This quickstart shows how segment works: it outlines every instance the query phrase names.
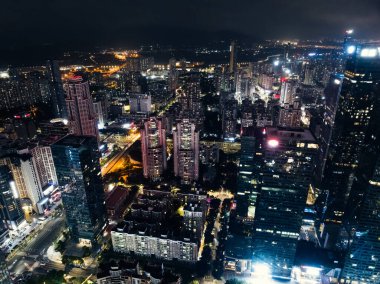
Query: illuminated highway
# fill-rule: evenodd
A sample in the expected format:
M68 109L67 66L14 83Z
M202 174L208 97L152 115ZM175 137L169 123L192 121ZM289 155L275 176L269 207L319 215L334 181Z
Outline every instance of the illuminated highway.
M139 139L140 139L140 132L138 132L129 135L129 143L124 147L122 151L113 157L107 164L103 166L101 170L102 174L102 176L104 176L112 171L117 164L118 164L121 159L126 153L131 146Z

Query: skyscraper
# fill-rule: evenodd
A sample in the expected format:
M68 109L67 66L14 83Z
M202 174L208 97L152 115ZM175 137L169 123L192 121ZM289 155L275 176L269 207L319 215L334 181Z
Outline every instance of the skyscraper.
M244 217L253 218L255 213L255 208L257 196L258 188L258 181L253 177L257 173L254 169L255 163L255 156L256 150L255 143L255 139L253 131L253 128L245 128L242 134L241 141L241 150L239 168L237 186L237 204L238 216Z
M158 180L162 177L163 172L166 168L166 140L165 129L163 125L162 120L158 118L151 118L144 121L144 126L141 130L141 135L143 167L144 175L145 178L149 178L153 180Z
M52 151L58 179L59 185L65 187L64 191L62 195L62 200L66 214L67 222L71 235L75 241L88 243L90 242L95 243L106 223L106 217L105 200L101 176L99 160L100 156L96 138L92 136L82 136L68 135L52 145Z
M54 60L48 60L47 63L47 72L49 83L49 89L50 89L53 112L56 118L62 118L67 119L67 108L65 100L65 92L64 90L58 63Z
M56 172L53 159L50 144L41 142L37 145L30 145L29 150L30 154L33 156L35 165L39 178L41 182L42 186L47 186L45 185L52 184L57 185L57 179Z
M98 128L96 116L94 109L92 97L90 93L88 81L84 81L81 76L76 76L69 79L67 83L64 84L64 88L66 95L66 100L68 115L68 122L69 128L71 133L75 135L89 135L93 136L98 137Z
M17 226L23 221L24 217L22 211L20 207L19 198L15 183L13 180L12 175L10 169L6 166L0 166L0 217L2 222L10 229L17 229Z
M230 47L230 51L229 68L229 72L230 74L234 74L236 70L237 66L236 57L237 51L236 49L236 45L235 41L232 41Z
M43 187L44 185L41 180L36 163L36 159L30 153L28 147L17 151L20 156L20 166L27 193L27 197L30 199L32 207L35 211L39 213L44 213L40 211L38 209L37 203L42 200L44 196L43 193Z
M329 79L329 81L324 91L325 101L323 116L323 122L321 127L320 142L318 157L317 169L316 176L319 182L321 180L324 171L325 165L328 155L328 151L330 146L333 127L334 127L335 119L339 97L341 89L343 78L343 74L332 74Z
M237 113L237 101L233 98L231 98L226 101L223 107L222 112L222 123L223 137L225 140L229 140L233 141L236 137Z
M200 78L200 73L188 73L183 75L179 79L179 86L176 91L177 98L179 103L181 107L180 118L190 119L196 124L198 128L202 128L203 117L203 112L201 99Z
M378 145L378 127L380 124L379 111L380 113L380 91L379 87L380 77L380 56L376 46L366 45L356 46L354 51L347 61L342 85L337 103L337 108L331 136L329 149L324 171L322 184L323 188L329 192L329 204L326 217L327 219L338 218L343 215L354 184L358 184L358 180L365 176L367 180L371 177L376 161L377 154L376 150ZM355 208L356 204L352 204L350 210ZM338 78L333 80L339 85Z
M280 99L280 103L281 105L288 104L293 104L293 101L296 95L297 85L297 81L293 80L286 80L281 83Z
M173 132L174 160L174 175L180 177L183 183L188 184L192 182L197 180L199 176L199 133L197 129L195 124L190 121L190 119L182 119L177 123L176 128Z
M356 230L353 236L353 239L346 257L342 274L342 278L345 282L343 283L363 283L374 284L379 283L380 275L380 242L379 238L380 234L380 168L380 162L378 161L373 178L370 180L364 196L364 200L358 217Z
M314 137L309 130L298 129L266 128L266 138L262 146L263 155L258 156L260 167L258 165L260 189L255 212L254 223L253 250L253 262L267 265L273 276L290 277L296 251L296 247L301 226L308 190L314 171L314 161L318 146Z

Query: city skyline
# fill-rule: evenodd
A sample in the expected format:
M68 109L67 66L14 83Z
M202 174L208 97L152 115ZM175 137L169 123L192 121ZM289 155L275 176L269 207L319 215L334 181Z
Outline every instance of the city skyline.
M380 34L377 27L380 16L380 5L374 1L285 1L277 0L259 1L195 0L190 2L170 1L114 1L21 1L4 4L6 12L0 11L4 24L0 37L4 43L0 48L0 283L58 284L182 284L272 284L380 284Z

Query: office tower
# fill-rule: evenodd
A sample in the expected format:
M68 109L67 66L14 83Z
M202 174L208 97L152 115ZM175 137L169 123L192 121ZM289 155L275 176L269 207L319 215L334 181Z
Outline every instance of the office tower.
M301 127L301 118L302 112L300 106L300 102L299 100L295 100L292 105L286 104L283 105L280 110L279 116L279 120L278 125L282 127L298 128Z
M47 63L47 74L49 83L49 87L51 95L51 99L53 111L55 118L62 118L67 119L67 108L65 98L65 92L63 88L63 85L59 68L58 62L54 60L48 60Z
M5 262L5 257L4 253L0 250L0 283L3 284L12 284L12 283L8 269L8 266L6 260Z
M76 76L69 79L67 83L64 84L64 88L66 95L66 100L68 115L68 122L69 128L71 133L75 135L89 135L97 137L99 136L96 115L94 110L93 101L90 93L88 81L84 81L81 76Z
M163 173L166 168L167 163L166 154L166 138L165 129L162 120L158 118L151 118L144 121L144 125L141 131L141 142L143 165L144 177L154 180L159 180Z
M97 139L92 136L81 136L69 135L54 143L51 147L59 185L65 187L61 197L66 215L66 219L71 235L74 240L88 244L95 243L106 223L106 217L105 200L101 175L101 170L99 162L100 155L97 144Z
M358 217L356 229L354 233L352 242L349 246L349 250L346 256L341 278L346 283L365 283L372 284L379 283L380 275L380 265L379 261L380 257L380 242L379 238L380 232L380 201L380 162L378 161L376 166L374 175L370 180L364 195L364 200Z
M258 168L260 179L260 191L254 217L253 256L253 262L264 264L269 268L273 276L290 277L296 250L297 243L302 221L309 186L315 169L314 165L318 147L315 139L309 130L298 129L266 128L266 139L262 146L263 155L259 157L262 163Z
M280 99L280 103L281 105L288 104L293 104L293 100L295 99L296 95L297 85L297 81L293 80L286 80L281 83Z
M241 141L240 161L239 164L237 186L237 194L236 198L237 202L237 209L238 215L244 218L253 218L255 214L256 200L257 199L258 187L258 180L253 176L258 173L254 171L255 161L256 147L255 139L252 127L244 129L242 134Z
M327 160L325 166L322 183L323 188L329 192L329 205L327 209L326 218L336 220L341 222L343 213L349 216L349 212L344 212L354 184L365 183L364 178L369 179L374 168L377 154L376 150L378 138L377 130L380 123L378 115L380 111L379 105L380 90L378 86L380 81L380 57L376 46L366 45L361 46L357 46L355 52L348 58L344 74L344 77L337 103L337 108L333 125ZM347 210L351 212L358 206L353 203ZM334 81L337 85L336 90L337 92L340 84L338 77ZM334 95L331 102L334 106ZM356 203L361 203L358 199Z
M130 106L130 113L133 114L138 114L136 113L149 115L151 111L151 95L143 94L131 94L129 98Z
M236 70L237 66L236 58L237 52L236 45L235 41L232 41L230 47L230 53L229 68L229 72L230 74L234 74Z
M200 73L188 73L183 75L179 79L179 87L176 91L177 98L179 103L181 107L181 111L180 118L191 118L197 125L199 128L202 124L203 118L202 105L200 96L201 92L200 87Z
M343 74L332 74L329 79L328 83L324 91L325 103L323 113L323 120L321 125L320 134L320 145L318 155L318 160L316 172L316 177L319 183L321 182L326 162L331 141L332 135L338 103L340 93L343 79Z
M230 99L225 102L225 104L222 110L222 123L223 137L225 140L229 140L233 141L236 137L237 112L237 101L234 99Z
M24 216L20 207L19 198L15 183L13 180L12 175L10 169L6 166L0 166L0 217L2 222L6 225L8 229L17 229L18 225L24 220Z
M190 121L190 119L182 119L177 123L176 128L173 132L174 160L174 172L175 176L180 177L182 182L186 184L190 184L192 182L197 180L199 175L199 133L197 129L195 124Z

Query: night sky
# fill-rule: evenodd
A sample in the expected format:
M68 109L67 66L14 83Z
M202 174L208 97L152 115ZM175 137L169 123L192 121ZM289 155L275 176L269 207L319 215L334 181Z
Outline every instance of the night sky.
M1 25L0 34L2 48L33 45L59 45L70 46L92 44L106 45L118 44L122 45L158 42L167 43L182 43L201 42L220 37L244 37L254 39L289 38L314 39L340 36L347 27L354 27L359 37L366 38L380 38L380 0L228 0L112 0L1 0L0 17Z

